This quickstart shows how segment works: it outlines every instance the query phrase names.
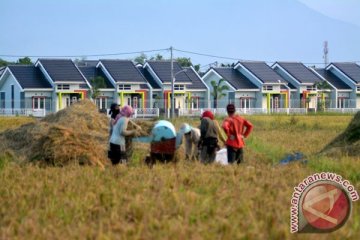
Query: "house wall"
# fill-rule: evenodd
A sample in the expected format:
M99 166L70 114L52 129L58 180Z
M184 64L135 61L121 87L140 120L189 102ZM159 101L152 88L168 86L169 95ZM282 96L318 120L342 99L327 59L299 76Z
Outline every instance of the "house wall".
M330 108L337 108L337 98L339 93L338 93L334 90L332 90L330 94L331 98L331 101Z
M12 108L11 101L11 87L13 84L14 88L14 108L21 108L21 89L19 85L15 79L11 74L9 74L2 84L0 91L1 92L5 92L5 108Z
M235 95L235 104L237 108L241 107L240 104L240 98L250 98L250 107L252 108L256 108L257 99L256 92L241 92L237 91Z
M356 100L356 108L360 108L360 95L357 95Z

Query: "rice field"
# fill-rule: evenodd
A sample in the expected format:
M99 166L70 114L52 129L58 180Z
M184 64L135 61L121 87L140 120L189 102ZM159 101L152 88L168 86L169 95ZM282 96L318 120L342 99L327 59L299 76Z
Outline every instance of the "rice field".
M293 188L303 179L313 173L323 171L334 171L350 181L360 192L360 158L344 156L336 159L316 155L324 146L345 129L353 117L349 115L320 115L298 116L268 115L247 117L254 125L254 130L247 142L245 153L245 163L238 166L202 165L198 163L181 161L176 164L158 165L151 169L141 163L148 150L147 144L136 144L133 159L128 166L106 166L105 171L97 167L72 165L65 167L40 167L35 165L15 163L4 154L0 159L0 239L328 239L360 239L360 209L359 202L354 203L351 217L342 228L330 234L290 234L290 201ZM286 165L277 165L286 154L299 150L307 156L308 164L293 163ZM0 131L18 126L34 119L17 117L15 118L0 118ZM199 125L199 119L177 118L173 122L177 128L185 121L195 126ZM184 156L181 148L179 155Z

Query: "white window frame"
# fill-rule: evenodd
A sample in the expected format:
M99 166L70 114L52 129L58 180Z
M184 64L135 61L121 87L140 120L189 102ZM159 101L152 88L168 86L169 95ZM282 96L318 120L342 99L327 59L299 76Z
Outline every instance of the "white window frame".
M174 90L180 91L185 90L185 85L177 84L174 85Z
M306 90L309 91L316 91L317 90L316 86L306 86Z
M263 87L263 91L273 91L274 87L271 85L264 85Z
M70 90L70 84L58 84L57 86L57 90Z
M33 104L32 103L33 109L45 109L45 99L46 99L45 97L35 96L32 98ZM41 100L43 104L43 108L41 108ZM36 106L37 104L37 108Z
M132 88L131 84L119 84L118 87L119 90L131 90L131 86Z

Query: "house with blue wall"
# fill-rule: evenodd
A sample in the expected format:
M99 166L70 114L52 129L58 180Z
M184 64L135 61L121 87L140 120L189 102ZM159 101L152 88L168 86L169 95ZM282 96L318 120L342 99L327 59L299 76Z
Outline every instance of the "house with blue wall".
M99 60L96 66L110 81L113 87L114 93L113 97L113 101L118 103L123 106L126 105L132 106L134 108L149 108L152 104L151 92L152 88L140 71L134 64L131 60Z
M191 109L206 108L209 101L209 92L207 87L193 67L185 68L181 67L178 62L174 61L173 64L174 80L175 78L174 87L174 105L176 109ZM143 73L149 83L153 88L153 92L152 97L157 107L165 109L171 109L171 61L147 61L143 66Z
M225 80L224 84L228 86L228 90L224 92L226 94L224 98L218 101L218 108L224 108L228 102L235 103L236 107L241 108L258 108L271 110L281 108L287 108L290 91L286 81L264 62L252 62L238 61L234 67L210 68L203 77L203 81L207 84L210 89L210 92L213 92L213 88L211 82L215 81L217 85L220 79L224 79ZM212 108L214 105L213 100L212 102Z
M289 106L293 108L301 108L312 109L316 110L320 99L326 100L331 98L331 93L321 92L321 96L318 95L319 92L316 84L324 80L303 64L299 62L277 62L272 65L272 68L290 84L294 86L296 90L291 92L290 101Z
M49 81L45 77L42 73L41 70L33 65L10 65L5 68L0 78L0 109L9 114L26 114L22 111L25 109L33 109L34 113L39 110L44 110L50 113L53 109L53 88Z
M331 63L324 69L328 72L335 76L352 89L346 94L340 95L340 100L343 96L344 99L348 99L348 104L344 104L345 101L342 102L338 100L338 107L360 108L360 66L355 63L338 62L336 63ZM338 96L339 99L339 93Z
M71 59L40 59L35 63L35 67L39 69L45 78L50 84L52 87L52 110L55 112L65 108L69 106L73 103L83 99L87 98L87 94L91 87L83 75L78 68Z

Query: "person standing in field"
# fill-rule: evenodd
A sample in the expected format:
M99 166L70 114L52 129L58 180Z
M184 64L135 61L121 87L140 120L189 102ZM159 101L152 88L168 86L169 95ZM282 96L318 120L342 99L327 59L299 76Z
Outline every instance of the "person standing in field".
M213 113L210 111L204 111L201 118L200 131L201 135L200 136L199 146L200 152L200 161L205 164L214 162L216 156L216 152L219 148L218 141L218 137L222 140L219 128L215 122Z
M235 114L236 110L234 104L227 104L227 110L228 116L223 122L222 126L227 136L226 144L227 148L228 163L231 164L235 163L239 164L244 161L244 153L243 149L245 145L244 138L247 138L253 129L253 125L248 121L244 118L237 114Z
M133 109L129 106L125 105L120 111L120 112L116 117L114 122L113 129L110 139L109 144L110 142L110 148L109 157L113 165L120 163L127 163L129 157L127 153L126 144L126 137L131 137L135 136L138 131L141 131L141 127L137 125L135 130L128 130L128 125L130 118L133 114Z
M184 133L185 141L185 146L186 160L198 160L199 156L198 146L200 139L200 129L193 127L186 123L185 123L180 127L180 131Z
M116 116L120 113L120 108L119 104L115 103L112 103L110 107L109 116L110 114L109 130L109 139L111 136L112 132L114 123L115 123Z

